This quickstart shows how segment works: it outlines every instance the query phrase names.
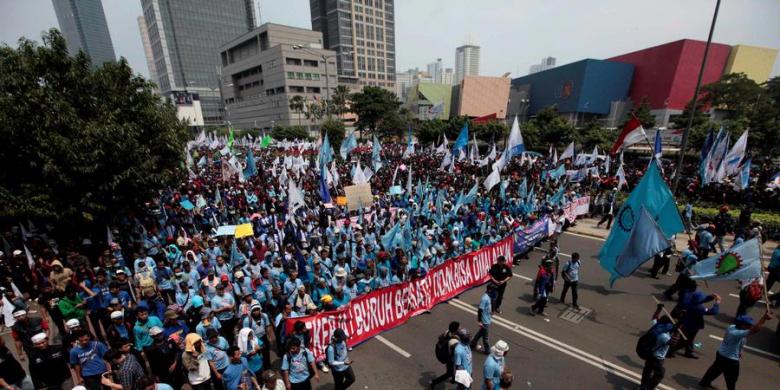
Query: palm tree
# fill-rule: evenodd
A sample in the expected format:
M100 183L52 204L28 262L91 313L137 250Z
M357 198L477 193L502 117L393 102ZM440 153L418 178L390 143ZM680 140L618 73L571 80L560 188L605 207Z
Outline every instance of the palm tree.
M331 97L331 103L334 111L338 116L341 120L344 113L348 112L348 107L347 109L350 94L349 90L346 86L340 85L335 88Z
M290 98L289 104L289 108L298 114L299 120L299 126L301 126L301 113L303 112L305 105L305 98L300 95L296 95Z

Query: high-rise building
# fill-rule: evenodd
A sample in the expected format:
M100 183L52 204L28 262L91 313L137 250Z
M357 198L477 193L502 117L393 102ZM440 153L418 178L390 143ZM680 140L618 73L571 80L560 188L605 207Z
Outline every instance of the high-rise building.
M53 5L61 31L66 40L69 53L76 55L80 50L85 52L91 59L93 64L97 66L116 59L101 0L52 0Z
M456 48L455 61L455 78L454 83L459 84L465 76L474 75L479 75L480 47L478 46L468 44Z
M237 36L253 29L255 25L255 8L253 0L141 0L142 7L153 57L158 87L164 96L188 103L197 97L201 105L205 124L218 125L223 123L223 105L220 93L221 87L218 75L220 71L219 47ZM182 94L189 97L185 99L181 98Z
M452 68L446 68L442 75L442 84L451 85L453 84L454 78L454 73Z
M550 69L556 66L556 57L544 57L539 64L532 65L529 69L529 74L540 72L545 70Z
M397 73L396 78L395 93L401 101L405 101L407 96L408 89L412 86L412 73L408 72L404 72L402 73Z
M427 65L427 71L433 82L439 84L443 83L443 66L442 59L438 58L436 61L431 63Z
M137 21L141 36L144 49L144 53L146 58L149 75L149 79L157 83L157 74L155 65L154 60L153 52L149 38L148 30L146 24L145 19L143 15L139 15L137 18Z
M394 0L310 0L310 6L312 29L322 33L325 48L335 51L340 83L350 86L359 87L367 85L384 87L391 90L395 89L395 43Z

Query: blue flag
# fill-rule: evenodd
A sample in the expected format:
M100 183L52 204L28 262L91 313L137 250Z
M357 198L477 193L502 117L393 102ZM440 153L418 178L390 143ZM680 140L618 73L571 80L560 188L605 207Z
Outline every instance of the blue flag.
M620 276L625 277L629 276L644 263L657 254L665 250L671 246L669 242L664 235L663 231L644 208L640 207L639 219L634 225L622 253L617 257L615 269Z
M349 134L346 140L343 141L340 150L340 154L342 159L346 160L348 155L351 151L357 147L357 142L355 137L355 133L354 131Z
M401 227L399 223L396 223L386 234L382 236L380 241L382 245L386 251L392 251L394 248L394 244L396 240L396 236L399 236L400 230L401 232Z
M247 152L246 161L246 168L243 173L245 178L249 178L257 174L256 162L252 151L250 147Z
M657 129L654 144L654 154L656 159L660 159L662 155L662 146L661 131Z
M461 150L465 153L468 144L469 138L468 124L466 123L463 127L453 145L453 149L452 154L454 159L458 155Z
M526 197L527 195L527 178L524 177L519 187L518 194L518 196L522 202Z
M331 146L329 140L327 133L326 133L324 138L323 143L320 149L320 157L319 162L321 167L326 166L332 161L333 157L333 151Z
M709 154L713 144L715 135L713 130L711 129L704 142L702 146L700 157L700 164L699 171L702 182L705 178L707 163L707 157Z
M323 203L331 203L331 197L329 193L326 174L327 170L326 166L323 164L321 164L320 169L319 192L320 198Z
M372 153L372 165L376 174L382 166L381 155L382 148L381 144L375 134L373 138Z
M698 262L692 267L696 275L691 276L692 279L711 280L750 280L760 277L762 273L761 256L761 249L760 244L757 238L753 238L731 248L724 252Z
M737 179L735 184L739 189L744 190L748 188L750 181L750 172L752 163L752 159L748 159L743 165L740 171L739 177Z
M637 186L631 193L616 215L614 224L607 239L599 252L600 265L611 274L610 282L612 283L621 275L616 271L617 259L624 251L634 224L640 217L641 207L645 208L649 214L657 223L667 239L674 234L684 231L684 227L671 192L661 176L656 164L651 164Z

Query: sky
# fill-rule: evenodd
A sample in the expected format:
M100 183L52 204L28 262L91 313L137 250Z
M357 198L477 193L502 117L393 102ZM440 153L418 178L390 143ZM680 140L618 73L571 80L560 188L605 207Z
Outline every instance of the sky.
M396 47L397 71L418 67L424 71L426 64L442 58L445 67L454 67L455 48L467 42L481 46L480 75L496 76L510 71L513 78L527 74L530 65L539 63L544 56L556 57L558 66L587 58L606 58L684 38L706 40L716 0L655 0L651 1L621 0L578 1L564 0L396 0ZM721 5L713 41L732 45L738 43L780 49L780 0L724 0ZM20 36L39 41L41 32L58 25L51 0L0 0L0 42L14 46ZM135 71L148 76L148 71L136 19L141 13L140 0L102 0L116 54L126 58ZM311 29L309 0L256 0L260 3L261 22L271 22ZM780 75L780 60L776 60L772 75Z

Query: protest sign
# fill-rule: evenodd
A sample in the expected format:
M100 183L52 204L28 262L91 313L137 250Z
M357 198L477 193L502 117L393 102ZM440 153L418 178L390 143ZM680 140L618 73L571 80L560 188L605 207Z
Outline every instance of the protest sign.
M254 235L253 228L251 223L247 223L245 224L237 225L235 228L235 232L234 234L236 238L241 238Z
M366 207L373 204L373 197L370 184L360 184L344 187L346 198L347 207L351 210L357 210L362 207Z

